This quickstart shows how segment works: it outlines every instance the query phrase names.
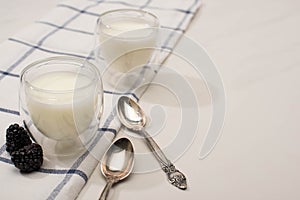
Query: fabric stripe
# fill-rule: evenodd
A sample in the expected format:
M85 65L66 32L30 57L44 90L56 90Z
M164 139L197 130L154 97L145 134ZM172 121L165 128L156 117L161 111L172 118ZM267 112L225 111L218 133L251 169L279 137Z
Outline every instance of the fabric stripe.
M57 25L49 22L43 21L36 21L36 23L37 23L50 26L60 29L61 29L74 32L80 33L88 35L92 35L95 33L84 31L85 30L81 30L69 28L62 26Z
M83 179L86 183L88 179L88 176L83 171L76 169L48 169L40 168L38 171L42 173L51 174L63 174L78 175L83 178Z
M117 130L110 128L101 128L98 130L105 132L110 132L116 135L117 134Z
M6 150L6 144L2 145L2 147L0 149L0 155L2 155Z
M10 159L2 157L0 157L0 161L4 162L5 163L13 165L12 161Z
M84 34L88 35L92 35L95 33L85 31L83 30L76 29L64 27L62 26L60 26L56 24L45 21L36 21L36 23L37 23L50 26L65 30L75 32ZM176 31L185 32L185 30L177 27L171 27L162 25L160 26L161 28L170 29Z
M152 0L147 0L147 2L143 5L138 8L143 9L145 8L150 4Z
M36 49L44 52L60 55L73 56L75 57L87 59L91 59L93 57L89 57L85 56L72 53L62 52L46 49L42 47L39 45L33 45L23 41L13 38L9 38L10 41L16 42L20 44L22 44L26 46L33 47L31 48Z
M30 49L22 56L18 59L17 58L16 62L11 65L6 71L8 73L9 73L24 60L30 55L33 53L34 49L32 48ZM4 74L0 75L0 81L5 77L6 77L7 74L2 73Z
M16 115L20 115L19 111L11 110L12 109L2 108L0 106L0 112L8 113L11 114Z
M1 73L7 76L18 77L20 77L18 76L20 75L11 73L1 70L0 69L0 73Z
M41 168L37 171L41 173L52 174L68 174L72 175L74 174L79 176L82 177L85 182L87 182L88 178L88 177L83 171L75 169L49 169ZM0 157L0 161L11 165L14 165L10 158Z
M65 4L58 4L58 7L61 7L70 9L78 12L82 14L86 14L98 17L99 15L100 14L90 12L88 11L85 10L87 9L81 10L75 7Z

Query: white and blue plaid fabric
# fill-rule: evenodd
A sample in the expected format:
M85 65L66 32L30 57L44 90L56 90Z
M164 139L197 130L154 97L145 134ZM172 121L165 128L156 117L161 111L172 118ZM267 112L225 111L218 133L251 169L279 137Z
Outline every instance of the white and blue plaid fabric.
M5 150L5 131L9 124L16 122L21 122L18 109L19 102L18 93L20 73L24 67L36 60L47 57L62 55L66 55L75 56L81 58L89 58L93 45L94 40L93 35L97 19L101 13L114 9L127 8L142 9L154 13L160 19L161 27L177 33L177 35L183 34L196 13L201 4L201 0L128 0L124 1L118 0L72 0L68 1L63 1L53 10L44 17L0 45L0 90L1 94L0 103L0 129L1 133L0 142L0 170L1 190L0 199L75 199L99 162L87 151L75 158L62 161L58 159L49 160L45 159L44 163L41 169L37 172L29 174L22 174L11 165L13 165L8 154ZM105 103L105 108L106 112L102 118L102 122L97 140L98 141L104 133L108 132L114 134L118 133L118 128L114 126L110 112L113 110ZM172 49L179 37L173 39L169 38L163 43L165 49ZM118 93L105 89L103 98L110 98L117 95L123 95L122 93ZM138 99L138 94L130 93L129 95Z

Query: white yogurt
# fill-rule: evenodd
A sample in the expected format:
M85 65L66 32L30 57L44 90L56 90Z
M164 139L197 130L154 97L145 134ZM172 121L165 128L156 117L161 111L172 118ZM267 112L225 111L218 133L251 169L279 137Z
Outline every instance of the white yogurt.
M154 28L145 20L141 18L128 18L124 17L122 18L114 19L105 21L105 25L100 25L100 33L101 53L106 62L109 64L109 67L117 72L125 73L131 70L136 67L142 66L148 62L153 52L157 42L158 34L158 30Z
M27 87L25 93L29 113L32 120L37 129L50 138L57 140L73 139L78 137L78 135L82 133L92 126L96 124L94 121L98 97L94 87L96 87L88 77L74 72L50 72L37 77L31 81L31 87Z

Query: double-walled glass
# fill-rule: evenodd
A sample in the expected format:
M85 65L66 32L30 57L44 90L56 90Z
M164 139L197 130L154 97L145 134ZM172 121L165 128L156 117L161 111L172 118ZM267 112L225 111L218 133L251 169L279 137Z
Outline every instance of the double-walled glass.
M90 143L97 133L103 108L103 92L102 83L99 71L94 65L83 59L63 56L64 57L53 57L37 61L31 64L24 69L21 74L20 97L20 110L21 116L33 137L43 147L46 154L67 155L75 153L81 150Z
M102 14L98 19L95 34L96 46L96 61L100 62L104 61L107 67L103 73L103 78L105 82L109 83L118 90L124 88L125 90L130 88L137 78L139 78L141 69L147 65L153 56L154 51L157 46L159 36L158 31L159 25L159 21L157 17L151 13L142 10L128 9L119 9L117 10L113 10Z

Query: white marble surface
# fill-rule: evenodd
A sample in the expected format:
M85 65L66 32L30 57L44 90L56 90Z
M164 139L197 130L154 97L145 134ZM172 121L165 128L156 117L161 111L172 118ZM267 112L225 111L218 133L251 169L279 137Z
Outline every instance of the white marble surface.
M227 98L227 113L222 137L212 154L204 160L194 158L200 147L193 145L176 164L180 167L185 162L192 159L188 173L190 186L189 190L184 192L172 188L165 181L164 175L159 171L153 173L133 175L130 180L115 187L112 199L141 199L145 200L169 198L178 199L262 199L283 199L296 200L300 198L299 184L300 180L299 168L300 164L300 127L299 123L300 115L300 55L300 12L300 0L267 0L263 1L255 0L250 1L232 0L210 0L205 2L186 34L205 47L214 61L218 66L224 82ZM33 0L13 0L2 2L0 9L0 42L40 17L54 6L59 1ZM104 181L98 169L97 169L80 195L78 199L97 199ZM194 144L199 144L202 137L197 137Z

